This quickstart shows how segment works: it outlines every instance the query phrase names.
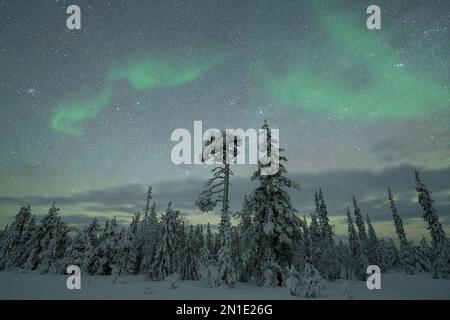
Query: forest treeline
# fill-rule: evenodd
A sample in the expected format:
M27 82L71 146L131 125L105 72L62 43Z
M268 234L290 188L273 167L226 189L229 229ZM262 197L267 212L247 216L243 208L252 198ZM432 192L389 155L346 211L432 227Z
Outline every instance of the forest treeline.
M369 265L378 265L382 271L393 270L409 273L428 272L435 278L450 279L450 251L449 244L429 191L420 178L419 173L415 172L415 188L431 240L429 244L423 236L420 243L415 243L406 236L401 217L390 188L386 189L398 241L379 239L368 214L364 214L354 197L351 209L347 207L347 239L337 238L330 222L324 193L318 189L314 196L315 209L308 220L293 207L287 190L291 188L298 189L299 185L286 177L286 158L282 155L283 149L271 150L269 145L262 143L268 150L268 157L273 161L279 161L279 171L272 175L261 175L264 164L260 163L252 178L258 182L256 189L245 197L241 211L233 213L239 224L231 225L228 193L233 173L226 161L212 169L212 175L196 203L202 211L214 210L220 203L221 219L217 232L213 232L209 223L205 225L193 225L169 203L162 213L152 198L152 188L148 189L145 209L135 214L129 226L121 225L114 218L101 225L96 218L84 227L70 227L61 220L60 211L54 204L41 221L37 221L29 206L22 207L12 223L0 233L0 271L20 268L48 273L65 273L68 265L78 265L84 274L101 275L145 274L148 280L163 280L176 273L183 280L204 279L209 286L234 287L237 281L256 281L259 285L270 286L288 285L301 280L303 286L309 288L312 297L319 279L351 279L366 280L366 270ZM223 152L213 156L224 158L236 155L235 148L238 142L234 141L234 145L223 145ZM262 128L267 130L267 141L271 141L269 126L266 121Z

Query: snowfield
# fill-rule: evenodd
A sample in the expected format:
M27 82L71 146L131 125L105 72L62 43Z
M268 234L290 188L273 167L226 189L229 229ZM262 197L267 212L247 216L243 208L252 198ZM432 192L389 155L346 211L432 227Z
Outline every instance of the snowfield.
M67 275L40 274L35 272L19 271L9 271L0 273L0 299L159 299L192 300L198 299L209 300L232 300L253 299L257 300L272 299L306 299L302 297L290 296L286 287L271 288L259 287L252 283L238 283L235 289L217 288L209 288L201 281L179 281L177 289L171 289L168 282L162 281L145 281L142 275L120 277L116 283L112 283L112 276L81 276L81 290L68 290L66 286ZM432 279L429 274L423 274L409 275L401 273L382 273L381 278L381 290L368 290L365 282L350 280L339 280L335 282L324 281L327 287L322 293L322 299L347 299L344 293L344 288L349 288L355 299L450 299L450 280Z

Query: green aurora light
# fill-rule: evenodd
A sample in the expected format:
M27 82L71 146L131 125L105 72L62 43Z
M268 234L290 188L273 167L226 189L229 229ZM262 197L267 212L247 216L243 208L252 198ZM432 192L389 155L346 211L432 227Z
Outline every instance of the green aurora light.
M217 63L204 62L200 63L181 63L178 61L167 59L162 59L148 58L143 61L135 61L124 66L115 67L111 67L106 76L106 86L99 96L92 98L83 98L78 101L66 102L60 103L52 114L51 119L51 126L55 131L70 135L75 137L80 136L82 132L78 125L83 121L95 117L100 111L106 107L112 94L114 84L118 81L126 81L130 83L133 88L137 90L161 88L186 84L196 79L206 71Z
M322 15L321 23L331 44L326 47L329 56L319 61L304 51L291 61L285 64L285 72L279 73L272 72L262 64L257 68L261 81L276 101L295 110L303 110L329 113L339 118L377 120L390 118L403 119L410 119L431 111L450 107L450 92L444 80L439 80L403 65L380 31L374 31L363 28L345 15Z

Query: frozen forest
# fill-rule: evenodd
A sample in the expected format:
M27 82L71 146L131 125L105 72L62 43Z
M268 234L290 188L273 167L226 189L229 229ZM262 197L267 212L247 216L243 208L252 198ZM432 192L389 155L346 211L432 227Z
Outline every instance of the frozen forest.
M200 287L233 291L240 283L255 283L253 291L281 287L286 293L285 298L292 296L320 298L330 284L340 280L366 281L368 265L378 265L382 272L404 273L409 275L428 274L434 279L450 280L450 244L433 203L431 193L415 171L415 189L417 193L417 204L421 207L431 241L424 238L418 243L411 241L404 230L401 214L401 208L397 208L391 189L386 186L386 194L396 234L390 239L379 238L368 213L362 211L356 198L349 199L353 204L347 208L347 239L336 237L329 220L326 196L320 189L311 197L316 209L307 217L293 208L288 189L299 189L299 184L288 179L283 149L271 150L270 144L261 143L268 150L267 155L274 162L276 152L280 170L274 175L262 175L261 170L264 166L261 162L252 177L258 184L255 190L246 196L240 212L231 212L228 194L233 174L230 164L217 165L196 202L201 211L216 211L222 216L216 232L211 225L193 225L170 203L160 208L152 196L152 187L148 188L145 208L134 215L129 226L121 225L114 218L101 225L96 218L84 227L70 227L61 220L60 209L54 204L39 222L29 206L22 207L14 219L0 234L0 270L7 272L13 270L27 270L45 274L65 274L69 265L79 265L83 276L109 276L116 282L131 275L141 275L146 283L169 282L174 289L180 281L198 281ZM213 155L224 160L235 155L238 140L232 145L223 144L223 151ZM262 128L267 130L267 141L271 141L268 122ZM231 222L231 216L239 222L235 226ZM353 294L344 288L349 299ZM216 143L213 138L209 143Z

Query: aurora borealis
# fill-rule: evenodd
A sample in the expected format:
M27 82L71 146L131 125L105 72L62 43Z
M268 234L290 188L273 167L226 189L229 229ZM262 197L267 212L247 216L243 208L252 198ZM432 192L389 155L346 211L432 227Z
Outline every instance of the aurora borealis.
M63 218L71 224L84 223L94 217L116 217L123 222L143 206L146 185L151 184L160 210L170 201L194 222L218 222L217 215L201 215L194 207L195 197L201 190L210 168L193 165L175 165L170 161L171 132L178 128L192 129L193 121L202 120L205 128L259 128L265 118L280 131L280 142L289 161L287 168L294 179L302 185L302 191L292 195L293 203L303 217L312 211L314 189L322 187L338 234L345 233L345 209L355 194L364 213L369 214L380 235L391 235L393 229L386 201L386 187L390 184L411 238L419 238L424 231L419 208L414 204L413 169L420 169L425 184L431 189L443 223L448 231L450 218L450 25L448 1L377 1L382 11L382 30L367 30L366 23L368 1L337 0L333 1L131 1L76 1L82 12L82 30L67 30L65 24L67 1L17 3L11 0L2 0L0 4L0 27L2 38L0 45L0 139L0 227L7 224L22 204L30 204L34 213L44 214L54 199L61 210ZM232 193L232 210L238 210L244 194L255 186L249 181L253 166L236 167Z
M210 66L205 63L196 65L192 63L187 63L183 64L176 61L165 61L162 59L149 58L142 62L135 62L126 66L114 67L109 70L106 77L107 86L102 91L98 97L83 99L77 102L60 103L54 113L51 120L53 129L73 136L79 136L82 132L75 126L78 122L95 117L102 109L106 107L112 94L113 87L115 82L124 80L129 82L133 88L138 90L158 88L179 85L192 81L201 75Z
M305 108L312 111L327 112L342 117L363 119L415 118L431 111L448 108L450 104L450 93L445 77L434 77L426 72L422 73L413 65L405 66L385 38L382 32L367 32L345 15L334 12L322 14L320 21L329 42L326 46L329 57L325 57L324 65L319 68L310 65L311 55L302 55L295 57L293 63L288 62L285 67L286 71L280 76L265 75L264 79L269 91L280 103L296 108Z

